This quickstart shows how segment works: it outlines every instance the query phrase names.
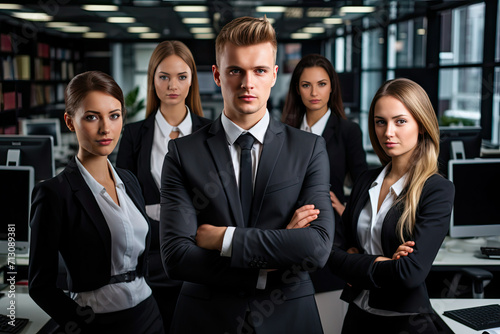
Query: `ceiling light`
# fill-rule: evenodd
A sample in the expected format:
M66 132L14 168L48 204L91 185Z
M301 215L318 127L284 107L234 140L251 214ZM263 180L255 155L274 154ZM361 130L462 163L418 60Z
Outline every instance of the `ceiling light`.
M112 5L84 5L83 4L82 9L89 11L118 11L118 6Z
M90 31L90 28L86 26L67 26L65 27L61 27L60 30L64 32L71 33L84 33Z
M200 33L201 34L208 33L212 33L213 31L214 30L210 27L193 27L195 28L191 28L190 31L192 34L196 34Z
M259 6L255 8L257 12L268 13L282 13L286 11L286 7L282 6Z
M88 32L83 34L83 38L95 38L99 39L104 38L106 37L106 33L102 32Z
M158 33L143 33L139 35L141 39L157 39L161 37L162 36Z
M185 24L208 24L210 23L210 19L208 18L204 18L186 17L188 18L183 18L182 21Z
M22 9L22 6L18 4L0 4L0 9L11 10L18 10Z
M325 28L321 27L306 27L301 30L305 33L320 34L325 32Z
M208 7L206 6L174 6L174 11L179 12L206 12L208 11Z
M146 33L150 31L150 28L148 27L128 27L127 30L130 33Z
M289 36L293 39L310 39L312 36L312 34L308 33L293 33Z
M286 9L285 14L284 13L285 18L302 18L303 16L303 8L293 7L291 7Z
M332 15L332 8L309 8L307 11L307 17L328 17Z
M339 11L340 15L344 15L350 13L370 13L374 11L375 9L375 7L371 6L343 6L345 7L341 7Z
M107 20L107 22L112 23L133 23L136 21L134 17L108 17Z
M418 29L417 30L417 34L420 35L425 35L426 33L426 29L422 28Z
M48 15L44 13L24 12L16 12L12 13L12 16L22 19L32 21L50 21L52 20L52 16L48 16Z
M196 39L213 39L215 38L215 34L211 33L207 34L195 34L194 37Z
M274 24L276 20L273 18L266 17L266 18L269 22L270 24Z
M323 18L323 23L326 24L342 24L343 20L340 18L325 18L324 20Z
M75 23L65 22L48 22L47 24L46 22L46 27L51 28L60 28L68 26L73 26L74 24Z

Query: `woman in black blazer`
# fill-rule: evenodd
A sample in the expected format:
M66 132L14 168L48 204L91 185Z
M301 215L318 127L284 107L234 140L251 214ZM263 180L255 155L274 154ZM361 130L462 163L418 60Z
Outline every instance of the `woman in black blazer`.
M367 169L366 156L362 143L362 133L358 124L346 119L342 100L340 83L338 76L329 60L318 54L311 54L303 57L293 71L282 117L282 122L297 128L323 136L326 143L330 166L330 194L335 215L336 229L344 208L345 201L344 186L347 176L353 183ZM325 268L311 273L311 278L314 284L316 292L322 292L342 289L344 282L333 274L329 269Z
M416 83L407 79L396 79L387 82L378 90L371 104L369 115L369 132L372 145L384 167L366 172L355 184L342 219L342 247L334 249L329 263L334 272L346 280L348 284L344 290L342 298L350 303L344 322L342 333L359 333L377 331L388 333L437 333L431 318L432 313L425 282L435 257L448 230L454 195L454 185L438 174L437 160L439 149L439 127L435 112L425 91Z
M57 322L64 331L87 333L163 333L163 325L158 308L145 279L147 250L150 240L149 223L144 208L144 201L137 179L129 171L113 168L108 158L117 144L122 128L125 111L122 91L113 79L105 73L93 71L79 74L68 85L65 92L66 112L64 116L68 128L76 133L79 145L77 156L71 160L65 169L56 177L38 184L34 189L31 213L31 236L29 274L29 292L34 301ZM57 284L59 254L62 258L67 272L68 296Z
M187 46L178 41L164 41L157 46L153 52L148 67L146 120L126 125L121 139L116 162L117 166L132 171L138 178L146 204L146 211L151 221L152 241L148 256L149 264L149 282L163 318L165 330L168 332L182 282L169 279L166 275L160 256L159 230L160 190L161 171L164 157L168 150L168 141L174 138L186 136L211 122L203 117L199 92L197 72L193 56Z

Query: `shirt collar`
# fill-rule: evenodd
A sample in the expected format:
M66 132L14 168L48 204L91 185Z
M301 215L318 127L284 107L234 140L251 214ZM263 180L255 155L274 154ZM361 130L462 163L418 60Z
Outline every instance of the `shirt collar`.
M186 116L179 125L175 127L169 124L158 109L155 118L157 125L164 137L168 137L174 128L178 130L180 135L185 136L191 132L192 126L192 120L190 116L190 111L189 106L185 105L187 112Z
M233 122L222 112L221 119L222 125L225 131L227 141L231 145L233 145L240 135L247 132L251 134L260 144L264 144L264 137L270 122L270 117L267 109L266 112L262 119L249 130L245 130L240 127Z
M408 174L404 174L402 177L391 186L389 191L393 193L398 197L402 192L404 188L406 179ZM380 185L381 186L383 181L385 177L389 171L389 165L390 164L386 165L382 171L378 176L375 181L373 181L370 187L370 189L376 187Z
M307 113L304 114L300 129L307 132L311 132L317 135L322 135L322 132L323 133L329 118L331 114L331 111L329 107L327 111L313 126L309 127L309 126L307 122Z
M94 177L90 174L79 160L78 157L75 158L77 166L85 181L93 193L97 194L98 193L102 193L106 191L104 187L94 179ZM116 172L109 160L107 160L108 166L112 172L112 176L114 180L116 187L124 189L124 184Z

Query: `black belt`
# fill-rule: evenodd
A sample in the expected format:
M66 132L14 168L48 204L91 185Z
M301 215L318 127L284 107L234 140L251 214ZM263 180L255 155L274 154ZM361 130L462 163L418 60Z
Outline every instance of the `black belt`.
M137 277L141 276L136 272L138 271L130 271L125 273L111 276L109 282L109 284L112 284L124 282L129 282L134 281Z

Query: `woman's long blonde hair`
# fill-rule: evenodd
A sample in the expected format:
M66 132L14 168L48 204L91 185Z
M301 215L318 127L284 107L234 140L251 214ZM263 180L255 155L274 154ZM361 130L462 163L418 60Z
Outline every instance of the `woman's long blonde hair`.
M390 163L392 159L386 154L377 138L375 131L374 109L377 102L381 97L390 96L400 101L416 120L419 126L418 143L410 158L403 194L398 199L395 204L403 203L403 211L395 230L403 243L406 236L412 236L415 226L418 203L425 183L429 177L438 172L438 160L440 135L438 121L428 96L422 87L409 79L400 78L385 82L379 89L372 100L369 113L369 134L372 145L375 152L384 166Z

